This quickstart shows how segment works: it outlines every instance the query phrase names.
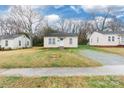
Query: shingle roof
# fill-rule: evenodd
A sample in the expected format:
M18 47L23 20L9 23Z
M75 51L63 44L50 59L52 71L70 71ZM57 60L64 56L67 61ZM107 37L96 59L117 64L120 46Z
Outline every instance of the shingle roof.
M95 31L103 34L124 34L124 31Z
M4 35L0 36L0 40L3 39L13 39L17 37L21 36L21 34L14 34L12 35Z
M45 34L46 38L48 36L53 36L62 37L65 36L63 37L73 36L77 36L77 34L71 33L59 32L52 32L54 33L49 33Z

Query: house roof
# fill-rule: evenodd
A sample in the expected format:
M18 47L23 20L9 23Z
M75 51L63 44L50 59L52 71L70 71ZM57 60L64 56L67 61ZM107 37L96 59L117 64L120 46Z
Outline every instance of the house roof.
M98 32L102 34L124 34L124 31L95 31Z
M71 33L59 32L54 32L52 33L48 33L44 35L47 37L51 36L64 37L73 36L77 36L77 34Z
M11 35L2 35L0 36L0 40L5 39L13 39L18 37L22 35L23 34L13 34Z

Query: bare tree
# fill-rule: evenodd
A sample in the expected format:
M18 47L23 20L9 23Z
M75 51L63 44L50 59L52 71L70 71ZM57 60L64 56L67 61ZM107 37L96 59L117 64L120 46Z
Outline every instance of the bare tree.
M106 23L107 19L111 13L111 8L107 8L106 10L105 8L105 11L101 19L96 18L96 13L95 12L91 13L91 15L93 18L95 25L95 29L98 31L104 31L102 30L106 29Z
M108 21L108 25L107 23L109 29L112 31L122 31L124 28L124 23L119 19L115 16L113 16L111 21L109 23Z
M65 19L64 18L60 18L62 19L58 21L56 25L57 27L56 28L60 31L64 32L65 30Z
M79 43L82 44L87 44L88 42L88 38L90 34L91 34L93 30L92 31L93 27L92 29L92 24L89 23L91 22L86 21L82 21L80 24L79 32L78 33Z
M14 29L13 26L12 22L13 23L11 19L9 18L2 18L1 16L0 21L0 30L2 35L6 34L10 34L13 33Z
M61 31L69 33L78 33L79 31L80 25L80 21L78 20L67 19L63 19L59 21L58 24L58 30Z
M11 14L10 12L9 19L10 17L13 21L13 23L14 23L16 28L14 29L20 30L24 30L22 31L28 34L31 35L35 32L36 29L40 24L43 18L39 13L33 10L31 6L13 6L11 9Z

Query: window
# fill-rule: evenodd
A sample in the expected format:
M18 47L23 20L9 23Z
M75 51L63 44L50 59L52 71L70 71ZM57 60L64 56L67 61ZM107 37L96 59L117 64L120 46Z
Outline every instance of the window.
M60 38L60 40L63 40L63 38Z
M113 35L112 37L112 41L115 41L115 37Z
M90 39L91 44L92 43L92 39Z
M99 42L99 38L97 36L97 44Z
M21 46L21 41L19 39L19 46Z
M5 41L5 46L8 46L8 40Z
M29 45L29 41L27 41L27 45Z
M53 44L55 44L55 38L53 38Z
M72 42L72 38L69 39L69 44L70 44L74 43Z
M55 44L55 38L49 38L49 44Z
M49 38L49 44L51 44L51 38Z
M108 41L110 42L111 41L111 37L109 35L108 37Z

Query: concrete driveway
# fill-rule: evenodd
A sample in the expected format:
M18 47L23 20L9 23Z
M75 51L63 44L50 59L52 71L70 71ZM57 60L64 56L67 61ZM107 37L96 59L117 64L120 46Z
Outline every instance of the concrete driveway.
M90 67L74 68L69 67L71 68L23 68L7 69L0 69L0 76L15 76L30 77L35 77L50 76L59 76L63 77L68 76L95 76L99 75L97 76L111 75L115 75L117 76L124 75L124 66L121 66L117 65L119 66L110 66L94 67Z
M97 61L104 65L124 65L124 57L119 55L108 53L103 52L99 51L90 50L86 49L88 50L82 50L80 51L80 55L81 55L85 56L89 58Z

